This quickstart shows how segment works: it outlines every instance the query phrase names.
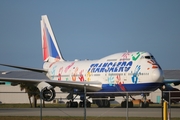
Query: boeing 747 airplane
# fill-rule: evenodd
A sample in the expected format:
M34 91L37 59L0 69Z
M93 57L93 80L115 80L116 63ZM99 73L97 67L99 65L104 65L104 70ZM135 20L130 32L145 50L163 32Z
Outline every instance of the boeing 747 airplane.
M67 102L67 107L78 107L78 104L78 103L73 100L75 99L74 95L79 95L82 101L79 104L80 107L82 107L84 102L84 86L86 86L86 92L93 92L93 94L86 94L100 107L110 107L110 100L114 99L117 96L126 96L122 93L130 92L134 92L129 95L134 95L137 91L141 91L141 95L142 94L146 95L147 91L154 91L158 89L163 83L163 74L162 70L160 66L155 59L153 55L148 52L141 51L131 52L126 52L116 53L102 58L97 60L85 60L77 61L79 60L71 61L67 61L63 58L49 22L47 15L43 15L41 19L42 46L43 60L44 60L43 69L39 69L24 67L17 66L5 64L0 64L0 65L28 70L45 73L49 79L36 79L14 78L0 78L1 81L5 81L21 83L30 83L36 86L41 92L43 96L43 100L48 101L52 101L55 97L55 92L54 87L59 86L61 91L70 93L67 98L71 101ZM87 107L90 107L90 102L87 102ZM123 101L122 104L126 104ZM131 102L131 107L133 106ZM97 98L99 99L92 99Z

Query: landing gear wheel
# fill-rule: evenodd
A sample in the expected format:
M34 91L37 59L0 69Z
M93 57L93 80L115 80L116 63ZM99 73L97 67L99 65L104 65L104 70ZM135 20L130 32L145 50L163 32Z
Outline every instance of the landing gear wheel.
M67 102L66 105L67 108L77 108L78 107L78 103L76 102Z
M69 108L70 106L70 102L66 102L66 108Z
M76 102L71 102L71 107L73 108L77 108L78 107L78 103Z
M147 102L142 102L142 100L139 104L140 109L141 108L145 108L149 107L149 103Z
M101 108L104 107L109 108L110 106L110 101L108 100L97 100L97 103L96 103L100 109Z
M79 102L79 106L80 108L84 107L84 102L82 101ZM87 101L86 103L86 107L90 108L91 106L91 102Z
M133 102L131 101L128 102L128 107L131 108L133 108Z
M149 103L147 101L146 106L147 107L149 107Z
M85 105L84 104L81 100L79 103L79 107L81 108Z
M121 103L121 107L124 108L126 107L126 101L122 101Z
M86 104L86 105L89 109L91 106L91 102L88 101Z
M103 107L105 107L109 108L110 106L110 101L108 100L103 100Z
M141 108L144 108L144 102L141 101L139 104L140 109Z
M133 102L132 101L128 101L128 108L133 108ZM124 108L126 108L127 104L126 106L126 101L122 101L121 103L121 107Z
M99 108L103 107L103 101L101 100L97 100L97 103L95 104L97 104Z

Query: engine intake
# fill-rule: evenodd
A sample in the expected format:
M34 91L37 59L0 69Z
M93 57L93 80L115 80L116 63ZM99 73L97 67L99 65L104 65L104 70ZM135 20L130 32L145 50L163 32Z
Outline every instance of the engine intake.
M42 82L37 85L38 88L41 92L41 96L44 101L51 101L55 98L56 94L54 88L49 84L45 82Z
M44 101L51 101L55 98L56 94L55 96L55 90L52 88L45 87L45 88L41 90L41 96L42 94L41 98L42 97Z

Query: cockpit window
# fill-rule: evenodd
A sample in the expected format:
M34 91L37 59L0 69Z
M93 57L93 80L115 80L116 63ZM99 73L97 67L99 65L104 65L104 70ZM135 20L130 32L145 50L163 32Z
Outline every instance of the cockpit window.
M152 56L145 56L145 59L154 59L154 57Z

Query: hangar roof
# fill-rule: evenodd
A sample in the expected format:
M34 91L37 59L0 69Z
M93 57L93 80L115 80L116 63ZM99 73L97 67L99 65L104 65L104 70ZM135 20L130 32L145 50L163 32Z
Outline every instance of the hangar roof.
M163 70L165 78L166 79L180 79L180 70Z

